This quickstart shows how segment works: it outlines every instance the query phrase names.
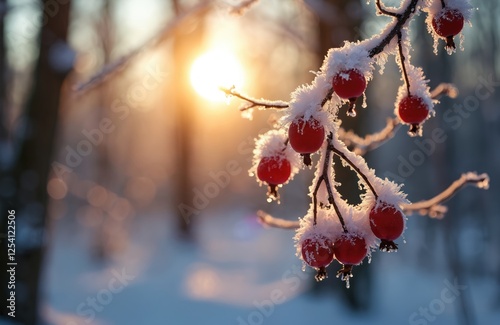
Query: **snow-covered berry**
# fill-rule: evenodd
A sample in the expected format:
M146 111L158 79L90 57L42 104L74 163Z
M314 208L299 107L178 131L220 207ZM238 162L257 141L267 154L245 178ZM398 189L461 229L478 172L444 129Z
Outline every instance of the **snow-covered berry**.
M305 239L302 243L301 247L301 251L302 257L305 263L312 267L317 268L326 267L333 261L334 257L333 248L333 244L331 240L323 236L318 237Z
M323 125L318 120L311 118L305 120L304 117L299 117L292 122L289 127L288 134L291 147L298 153L302 154L304 157L304 161L306 165L310 165L310 154L319 150L324 142L325 136L325 131Z
M265 182L270 185L279 185L287 182L291 174L291 166L289 161L283 157L279 156L274 156L272 157L265 157L261 159L257 168L257 176L261 181Z
M341 98L346 99L354 99L362 95L366 88L366 80L363 74L356 69L351 69L347 70L341 71L334 76L333 81L333 89L336 94Z
M400 237L404 230L404 216L400 209L394 206L384 202L382 202L372 208L369 214L370 226L373 233L377 238L381 239L380 250L385 251L393 251L397 250L397 246L393 241Z
M425 102L421 97L411 95L405 97L399 102L397 111L398 115L402 122L406 123L411 125L410 133L417 132L419 125L427 119L430 110Z
M324 236L321 235L305 239L302 243L301 248L301 252L302 258L306 264L316 269L317 271L315 278L318 282L324 280L327 276L326 267L333 261L334 257L333 248L333 244L331 240Z
M335 258L341 263L345 265L356 265L360 264L367 255L368 251L365 239L359 235L355 234L344 234L334 242L334 250Z
M445 38L448 37L452 37L460 33L464 25L464 16L460 11L456 9L452 9L445 7L436 15L432 19L432 24L433 28L438 35Z

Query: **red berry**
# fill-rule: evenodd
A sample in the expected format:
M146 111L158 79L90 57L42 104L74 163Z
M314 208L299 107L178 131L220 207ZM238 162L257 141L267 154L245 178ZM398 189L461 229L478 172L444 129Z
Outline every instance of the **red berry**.
M365 239L357 235L343 234L340 238L335 241L334 246L334 253L337 260L341 263L345 265L356 265L360 264L367 254L368 252Z
M338 96L344 99L350 99L360 97L366 89L366 79L362 73L355 69L350 69L338 72L333 79L333 89Z
M389 241L393 241L401 236L403 232L404 228L404 217L402 212L394 206L386 203L380 203L376 209L374 208L370 211L369 216L371 229L376 237L383 240Z
M463 27L464 23L464 19L463 15L460 11L456 9L445 8L432 18L432 25L435 31L439 36L444 37L451 37L456 35L460 33Z
M323 236L315 238L309 238L303 241L301 249L302 255L303 260L311 267L320 268L328 266L333 260L334 256L332 244L331 240Z
M306 122L302 116L292 122L289 128L288 134L291 147L297 152L302 154L306 154L313 153L320 149L325 137L325 133L324 128L317 119L310 118Z
M401 120L406 123L411 124L417 125L422 123L427 117L429 113L429 109L423 99L419 97L410 95L404 98L399 102L398 109L398 114Z
M257 168L257 177L262 181L267 183L271 185L277 185L285 183L289 178L291 174L291 167L290 162L286 159L280 156L275 156L271 157L265 157L261 159Z

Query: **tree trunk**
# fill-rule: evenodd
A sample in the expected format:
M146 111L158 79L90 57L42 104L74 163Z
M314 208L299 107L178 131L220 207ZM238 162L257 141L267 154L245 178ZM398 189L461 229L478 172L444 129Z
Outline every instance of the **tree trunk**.
M204 11L199 14L192 17L185 22L186 26L181 26L177 28L173 42L173 61L175 61L173 74L172 97L169 101L172 106L175 110L176 127L175 131L176 147L175 159L176 177L173 190L174 192L174 205L177 210L177 218L178 232L181 237L190 238L194 214L187 213L180 208L181 205L192 205L193 199L192 162L192 153L193 137L192 137L196 122L194 109L196 104L195 100L196 96L190 83L189 74L190 65L199 53L203 39L203 16L207 13ZM178 0L173 0L174 9L177 15L181 14L181 9Z
M71 61L67 60L71 54L66 42L69 22L70 0L63 4L49 0L41 0L44 17L39 37L40 51L34 74L34 80L32 92L26 107L24 118L24 134L19 145L19 154L13 166L4 176L14 181L15 189L9 196L2 198L1 221L2 233L6 224L7 210L15 210L17 235L15 260L16 282L16 320L24 324L39 324L38 308L39 284L46 240L44 236L47 222L47 208L48 198L46 186L51 167L55 133L57 129L58 114L62 84L71 67ZM7 272L1 272L0 281L2 288L0 300L4 302L9 296L5 289ZM1 254L7 249L4 241ZM3 302L2 308L6 308Z

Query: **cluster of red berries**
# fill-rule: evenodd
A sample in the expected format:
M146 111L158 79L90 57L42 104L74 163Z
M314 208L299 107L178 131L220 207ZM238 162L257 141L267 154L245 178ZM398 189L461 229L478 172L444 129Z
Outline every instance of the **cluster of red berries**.
M315 236L305 239L301 245L301 252L302 258L307 265L317 270L316 280L323 280L326 276L326 268L335 259L343 266L336 275L346 281L352 276L352 267L360 264L369 253L369 248L365 239L361 234L345 232L337 238L330 239L322 235ZM379 247L380 251L396 251L398 246L394 241L401 236L404 230L404 215L396 206L381 202L370 210L369 215L370 228L374 235L381 240Z
M288 137L290 145L294 151L300 154L303 158L305 165L310 166L311 162L310 155L318 151L321 147L325 139L325 129L321 122L314 118L305 119L304 116L299 116L293 120L288 129ZM290 162L280 154L275 156L262 158L257 168L257 175L260 180L267 183L270 188L270 193L275 193L276 186L286 183L291 175L291 169ZM366 88L366 79L357 69L350 69L338 73L333 79L333 89L338 96L344 99L348 99L353 103L358 97L362 95Z
M328 96L322 99L318 113L308 111L312 104L307 102L303 111L300 100L289 118L288 132L280 131L278 142L270 141L262 141L266 150L262 151L256 150L256 173L259 180L268 184L270 198L278 198L277 187L289 181L297 166L295 159L300 154L306 167L312 164L311 155L322 148L326 149L324 164L313 194L313 227L317 227L317 193L323 181L329 195L328 200L335 208L343 231L335 235L317 228L311 232L298 230L298 246L304 263L317 270L316 280L322 280L327 276L326 268L336 259L342 266L337 275L349 285L349 280L353 266L358 265L368 256L376 242L381 251L396 251L398 247L394 241L402 235L405 225L405 217L397 200L404 200L404 195L395 189L387 190L386 184L375 181L381 187L395 195L399 199L380 198L371 182L365 174L372 173L367 166L355 166L365 164L363 159L351 159L340 149L345 145L337 137L329 120L322 117L324 101L329 100L338 105L345 102L349 102L348 115L355 116L355 102L365 91L373 69L372 62L373 57L366 54L370 52L354 43L346 43L344 47L329 54L322 68L322 74L305 90L329 88ZM347 227L336 205L333 194L335 184L328 172L328 150L335 151L342 159L346 160L374 195L374 201L371 206L367 203L368 208L361 213L366 226L362 228ZM433 104L423 72L419 69L405 63L402 35L397 33L401 68L405 81L406 89L401 86L396 105L396 114L403 123L410 125L410 135L418 135L421 126L431 113ZM446 39L448 50L455 47L453 38L460 33L467 17L467 10L457 2L454 7L461 7L466 16L458 9L446 6L445 2L441 1L442 9L433 7L428 21L437 36ZM415 6L412 12L408 6L407 13L414 13ZM333 76L328 81L324 75ZM369 177L377 179L373 172ZM396 15L399 21L403 21L401 17Z

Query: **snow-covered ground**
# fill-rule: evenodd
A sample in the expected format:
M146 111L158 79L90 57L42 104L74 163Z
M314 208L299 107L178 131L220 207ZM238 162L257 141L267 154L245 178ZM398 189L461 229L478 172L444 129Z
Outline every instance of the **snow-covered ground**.
M44 287L43 312L47 323L61 325L106 324L130 325L141 324L153 325L202 324L234 324L241 325L272 324L377 324L459 324L455 308L461 308L458 302L463 291L472 296L477 324L496 324L500 318L500 310L493 308L493 301L498 289L491 279L468 279L466 288L459 286L453 289L454 281L443 267L427 271L408 262L403 253L411 244L404 245L398 254L375 253L371 267L374 268L373 305L368 312L351 312L341 300L342 296L323 292L317 295L307 292L312 283L313 272L301 272L302 264L296 257L291 231L265 229L257 223L251 211L231 211L220 217L207 215L197 223L197 244L183 244L176 240L170 222L163 216L149 216L136 219L130 227L131 231L129 243L123 254L107 262L95 263L88 250L93 237L84 231L72 232L65 221L57 221L43 279ZM340 290L343 283L334 280L335 287L331 291ZM351 283L352 287L358 285L355 275ZM330 267L331 277L338 266Z

